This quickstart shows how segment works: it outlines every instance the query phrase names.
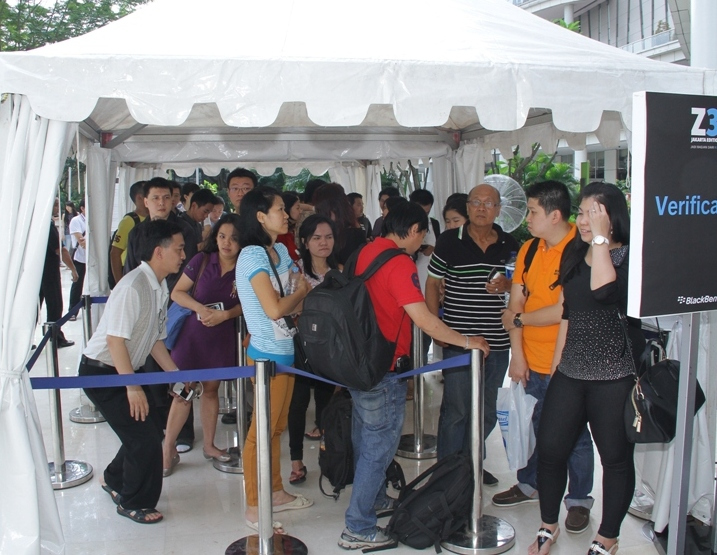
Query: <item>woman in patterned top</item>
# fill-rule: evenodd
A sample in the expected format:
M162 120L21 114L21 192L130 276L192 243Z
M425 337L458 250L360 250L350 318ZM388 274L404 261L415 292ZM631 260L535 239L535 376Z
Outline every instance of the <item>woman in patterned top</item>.
M633 445L627 439L624 428L624 403L634 382L634 363L624 318L627 304L629 217L625 197L616 186L604 183L590 183L580 193L576 238L565 248L559 273L562 286L563 314L552 365L552 377L546 393L537 440L539 460L538 479L542 523L537 539L529 548L529 555L546 555L559 534L558 516L567 481L567 461L582 428L588 422L603 465L603 509L601 525L587 555L613 555L617 550L620 527L632 499L635 483Z
M303 462L303 439L317 440L321 439L321 413L328 403L334 391L334 386L320 381L296 375L293 394L289 411L289 442L292 470L289 482L293 485L303 483L306 479L307 470ZM322 282L326 273L331 269L337 269L339 266L333 254L334 242L334 223L328 218L317 214L309 216L302 224L299 232L301 258L298 263L312 289ZM315 426L311 432L304 434L307 408L309 404L312 385L314 389L314 396L316 408L315 417Z

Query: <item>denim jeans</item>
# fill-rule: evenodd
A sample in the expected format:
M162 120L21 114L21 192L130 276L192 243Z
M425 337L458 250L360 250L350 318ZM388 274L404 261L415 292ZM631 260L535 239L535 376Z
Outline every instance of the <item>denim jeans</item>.
M470 365L443 370L444 388L439 418L437 444L437 455L439 460L453 453L460 451L470 455L471 381ZM509 351L492 351L486 359L483 383L484 431L483 435L486 439L497 423L496 409L497 393L503 382L509 362ZM463 349L443 348L443 360L465 354Z
M397 450L401 435L405 412L406 380L389 379L388 375L371 390L367 392L349 388L353 402L352 425L352 440L354 452L355 472L350 502L345 515L345 524L350 531L357 534L369 535L375 532L377 521L375 507L386 506L385 473Z
M581 506L591 510L594 501L590 494L593 486L594 460L593 443L586 424L582 430L568 460L569 482L568 493L564 500L566 507ZM537 399L532 418L533 427L537 438L539 425L545 396L550 380L550 376L530 370L530 378L527 382L525 390L526 394L531 395ZM526 466L517 472L518 486L525 495L533 497L537 490L538 451L537 446Z

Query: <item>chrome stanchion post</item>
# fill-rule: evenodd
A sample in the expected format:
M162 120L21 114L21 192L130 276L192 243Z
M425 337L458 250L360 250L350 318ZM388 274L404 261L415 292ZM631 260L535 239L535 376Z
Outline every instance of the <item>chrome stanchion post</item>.
M92 403L88 399L88 404L82 404L77 408L71 411L69 417L72 422L79 423L98 423L105 422L105 419ZM83 307L83 318L82 316L83 327L84 345L86 346L93 334L93 330L91 312L92 301L90 295L82 295ZM83 395L81 390L81 404Z
M213 464L214 468L220 471L228 473L243 474L243 466L241 454L248 430L246 414L246 378L237 378L235 383L236 393L236 431L235 438L237 443L233 446L228 448L227 452L232 456L231 460L227 462L222 462L215 460ZM244 340L247 334L246 325L243 315L237 318L237 360L240 367L246 366L247 357L246 350L243 346Z
M270 381L275 373L275 362L264 359L259 359L255 361L256 370L255 389L255 407L257 455L258 513L258 524L259 536L254 535L243 538L230 545L226 551L226 555L237 555L249 553L263 555L274 555L274 553L304 555L308 553L306 545L296 538L283 534L274 533L273 526L272 503L271 435L270 392Z
M414 386L413 414L414 420L414 433L402 435L396 455L406 458L423 460L437 457L436 447L437 443L436 436L424 433L423 405L424 395L424 383L423 374L413 376ZM425 360L423 354L423 331L414 324L413 329L413 359L415 368L419 368L425 365Z
M464 528L455 533L440 545L450 551L461 554L486 554L490 555L502 553L512 548L515 542L515 530L509 523L501 519L488 515L484 515L482 511L482 483L483 461L483 382L485 363L482 351L476 349L471 351L471 373L472 377L471 400L471 452L474 480L474 497L470 520Z
M85 462L65 459L64 440L61 411L61 393L59 389L50 390L50 400L51 418L53 433L53 448L54 462L48 463L49 471L53 489L64 489L77 486L87 481L92 477L93 471L92 466ZM45 334L50 330L50 342L45 348L48 370L51 370L54 377L60 377L58 353L57 349L58 327L53 323L45 323L42 328Z

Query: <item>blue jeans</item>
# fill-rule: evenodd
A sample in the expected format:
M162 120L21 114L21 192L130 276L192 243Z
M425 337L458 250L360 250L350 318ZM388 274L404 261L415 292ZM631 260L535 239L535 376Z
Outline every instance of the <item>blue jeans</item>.
M593 498L589 496L593 486L594 464L594 454L591 436L585 424L570 455L568 462L569 480L568 493L565 499L566 507L580 506L591 509L594 502ZM537 399L532 418L533 427L537 438L539 425L545 396L551 376L530 371L530 378L527 382L525 392ZM537 490L538 451L537 446L526 466L517 472L518 486L525 495L533 497Z
M471 379L470 365L443 370L444 388L439 418L437 444L437 455L439 460L453 453L460 451L470 455ZM497 393L503 382L509 362L509 351L491 351L485 362L483 399L484 415L484 440L491 432L497 423L496 407ZM443 348L443 360L465 354L463 349Z
M388 375L371 390L367 392L349 388L353 402L352 425L352 440L354 452L355 472L350 502L345 515L345 526L354 534L369 535L375 533L377 521L375 507L381 507L386 505L385 473L395 454L400 440L405 412L406 380L389 379Z

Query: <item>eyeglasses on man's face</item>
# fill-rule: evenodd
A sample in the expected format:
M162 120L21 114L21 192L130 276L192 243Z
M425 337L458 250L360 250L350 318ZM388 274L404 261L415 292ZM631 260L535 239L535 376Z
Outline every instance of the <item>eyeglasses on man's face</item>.
M487 209L490 209L494 207L500 206L501 203L488 200L489 201L484 201L477 199L472 199L467 201L467 204L476 208L483 206Z

